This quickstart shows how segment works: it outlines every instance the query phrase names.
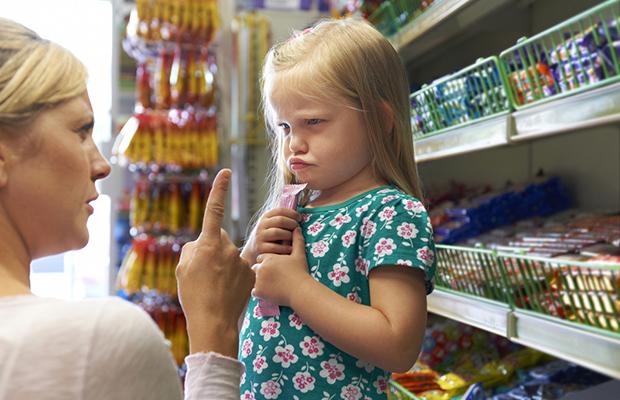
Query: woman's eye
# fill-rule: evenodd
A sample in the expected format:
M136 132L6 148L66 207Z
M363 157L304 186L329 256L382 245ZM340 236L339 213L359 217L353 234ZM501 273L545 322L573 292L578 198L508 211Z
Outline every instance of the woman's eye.
M84 141L91 135L92 130L90 129L85 129L83 128L78 131L78 134L83 142Z
M77 133L80 137L82 141L84 141L89 137L93 134L92 133L94 126L94 122L92 121L80 127L77 131Z

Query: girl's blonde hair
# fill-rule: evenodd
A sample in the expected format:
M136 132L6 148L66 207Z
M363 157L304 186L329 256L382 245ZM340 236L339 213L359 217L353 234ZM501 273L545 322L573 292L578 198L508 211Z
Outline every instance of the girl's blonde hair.
M286 83L288 89L314 100L343 103L362 112L367 130L371 156L371 165L375 176L422 200L422 193L415 162L410 118L409 89L405 68L394 48L379 32L366 22L352 19L323 21L286 41L275 45L267 54L262 73L262 91L265 120L270 132L273 159L268 199L257 217L275 206L285 184L294 183L294 177L287 168L283 155L283 138L274 134L272 112L269 100L270 88L276 75ZM386 127L391 121L393 125L389 131Z
M87 72L85 66L68 50L54 43L44 39L31 30L18 23L0 17L0 127L13 127L22 126L32 121L45 107L52 106L60 102L82 94L86 90Z

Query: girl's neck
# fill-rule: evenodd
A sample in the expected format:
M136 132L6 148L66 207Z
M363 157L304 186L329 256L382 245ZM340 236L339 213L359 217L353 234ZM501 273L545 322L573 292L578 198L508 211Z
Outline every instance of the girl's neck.
M328 206L339 204L348 200L356 196L364 193L376 188L387 185L388 183L382 179L368 176L362 178L362 176L358 175L352 179L335 187L321 190L319 195L307 205L308 208L312 208Z

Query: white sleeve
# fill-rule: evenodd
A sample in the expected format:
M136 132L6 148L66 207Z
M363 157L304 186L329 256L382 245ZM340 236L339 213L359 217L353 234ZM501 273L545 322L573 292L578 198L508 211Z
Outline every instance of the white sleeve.
M221 355L217 353L210 352L208 353L198 353L189 355L185 359L187 370L185 382L185 400L195 400L199 399L216 400L238 400L240 397L240 380L244 365L235 359Z
M109 301L101 310L93 335L85 374L84 399L152 399L173 400L182 398L181 382L169 348L169 344L150 317L138 307L122 300Z

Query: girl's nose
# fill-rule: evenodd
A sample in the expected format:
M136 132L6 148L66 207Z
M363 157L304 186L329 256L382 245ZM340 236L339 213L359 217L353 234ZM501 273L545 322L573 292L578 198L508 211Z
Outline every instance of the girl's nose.
M307 143L302 139L301 135L295 134L291 131L289 135L289 148L290 152L294 154L299 153L305 153L307 150Z

